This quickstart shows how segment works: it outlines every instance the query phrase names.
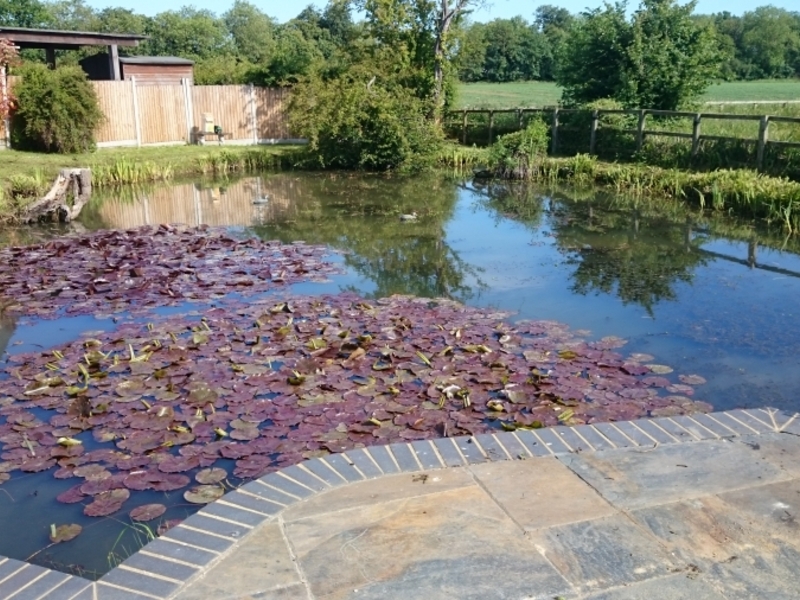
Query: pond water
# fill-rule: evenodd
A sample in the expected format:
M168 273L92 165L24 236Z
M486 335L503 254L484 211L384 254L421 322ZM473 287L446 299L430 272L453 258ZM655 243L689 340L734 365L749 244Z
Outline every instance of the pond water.
M487 185L444 177L391 178L300 174L270 174L221 183L185 183L144 190L129 189L91 202L81 220L86 229L120 229L162 223L226 226L264 239L325 244L340 252L332 257L344 270L326 283L295 284L291 291L303 294L351 291L370 298L399 294L449 298L474 306L514 311L517 318L558 320L594 339L612 335L627 339L626 352L646 353L679 372L698 374L708 381L693 396L720 409L769 406L791 411L800 410L798 357L800 353L800 258L797 240L758 231L730 220L707 218L665 202L635 202L589 191L550 191L515 185ZM72 485L40 473L15 476L0 487L0 510L7 527L0 539L0 554L30 561L91 577L106 571L149 538L149 530L132 528L126 513L103 519L85 519L81 504L59 505L52 498ZM114 322L89 316L47 321L30 318L0 321L0 350L13 354L55 346L73 340L84 330L113 330ZM32 531L47 532L51 522L85 524L85 532L71 543L46 549ZM150 492L152 502L173 503L164 519L180 518L197 509L180 503L174 494ZM403 223L397 216L416 211L417 220ZM6 233L5 244L29 241ZM15 234L48 237L48 231Z

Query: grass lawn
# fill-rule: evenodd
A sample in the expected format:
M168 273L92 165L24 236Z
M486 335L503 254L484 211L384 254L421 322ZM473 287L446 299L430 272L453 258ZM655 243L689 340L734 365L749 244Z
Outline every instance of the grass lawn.
M463 83L458 86L457 108L500 108L539 107L557 104L560 94L560 88L553 82L513 82L500 84L494 83ZM800 101L800 78L791 80L769 80L738 82L725 82L711 86L703 98L709 102Z
M208 162L210 158L231 155L243 154L254 150L254 146L211 146L182 145L138 148L118 148L100 149L92 153L72 155L46 154L8 150L0 150L0 185L16 175L25 175L52 180L61 168L85 167L94 168L111 168L122 163L153 163L160 166L169 166L174 174L192 174L201 165ZM264 153L279 153L285 151L286 146L261 147Z

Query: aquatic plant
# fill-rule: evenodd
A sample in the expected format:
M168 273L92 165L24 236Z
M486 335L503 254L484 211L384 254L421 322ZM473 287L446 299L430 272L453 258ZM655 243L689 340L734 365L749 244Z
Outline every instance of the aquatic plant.
M0 444L3 481L18 471L29 473L50 471L55 478L77 481L57 498L64 503L83 503L87 516L116 514L139 490L183 490L187 502L210 502L224 492L219 476L201 469L223 466L222 459L234 460L232 477L250 479L310 457L376 444L487 432L705 411L711 407L690 397L703 379L696 375L667 378L670 368L653 363L650 355L623 356L615 351L626 342L615 337L586 342L561 324L550 321L507 322L508 313L486 312L449 301L397 296L370 303L352 293L318 298L285 296L227 302L225 306L203 311L200 316L169 316L148 324L132 323L46 351L10 356L0 386ZM188 490L193 475L199 486Z
M108 315L135 309L140 312L150 307L167 306L218 299L232 293L256 294L300 281L323 280L336 271L334 265L321 259L328 251L324 247L234 238L224 230L202 226L193 228L161 225L128 230L101 231L82 236L64 237L33 246L14 246L0 249L0 312L54 318L62 313Z

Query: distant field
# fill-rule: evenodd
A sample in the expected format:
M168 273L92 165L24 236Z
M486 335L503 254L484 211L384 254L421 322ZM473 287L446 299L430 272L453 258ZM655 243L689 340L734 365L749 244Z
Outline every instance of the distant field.
M489 83L467 83L459 85L457 103L458 108L500 108L537 107L557 104L560 94L560 89L556 84L547 82L514 82L501 84ZM739 82L727 82L713 85L704 97L706 101L717 102L796 101L800 101L800 80L770 80Z

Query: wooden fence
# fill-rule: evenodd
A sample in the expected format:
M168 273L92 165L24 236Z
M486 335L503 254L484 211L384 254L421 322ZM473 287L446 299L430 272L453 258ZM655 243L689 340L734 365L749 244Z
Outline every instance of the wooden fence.
M92 81L105 119L96 133L97 147L143 146L196 143L199 137L198 132L204 131L205 115L209 115L215 124L221 126L225 134L225 143L246 144L265 144L300 141L291 137L286 121L285 107L288 96L288 90L261 88L248 85L196 86L185 80L180 84L140 85L133 79L129 81ZM4 147L8 138L4 125L0 122L0 148ZM9 77L9 83L13 86L15 78Z
M752 142L756 144L755 165L758 169L763 169L765 152L768 147L800 148L800 141L788 140L769 140L770 124L782 123L800 125L800 117L794 117L716 113L702 113L645 109L631 110L603 110L567 109L556 107L546 108L493 109L469 109L458 111L451 111L447 116L451 121L460 120L460 131L462 143L466 143L470 125L469 121L470 115L486 115L486 142L491 143L496 132L495 125L495 115L511 115L514 129L520 129L524 126L526 115L537 114L547 115L550 126L550 153L556 155L559 151L559 133L562 115L583 113L588 118L589 124L585 132L589 153L595 155L597 148L597 137L602 115L632 115L636 117L637 127L633 129L621 129L616 131L635 135L636 152L641 150L647 136L655 136L681 138L691 142L691 155L695 156L702 141ZM706 135L702 133L702 123L714 120L745 121L758 122L758 136L751 138L717 135ZM691 121L691 133L662 129L651 129L646 126L650 116ZM576 133L573 128L569 133Z

